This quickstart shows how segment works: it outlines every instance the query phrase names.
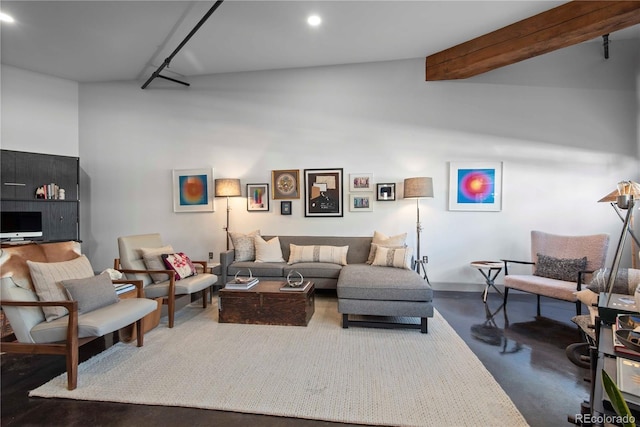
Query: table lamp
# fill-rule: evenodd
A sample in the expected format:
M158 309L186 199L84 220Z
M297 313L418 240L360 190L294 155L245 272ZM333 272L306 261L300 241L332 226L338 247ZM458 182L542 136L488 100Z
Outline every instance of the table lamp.
M237 197L241 196L241 187L239 179L225 179L215 179L215 197L227 197L226 222L226 226L222 228L226 231L226 249L229 250L229 224L230 214L229 197Z

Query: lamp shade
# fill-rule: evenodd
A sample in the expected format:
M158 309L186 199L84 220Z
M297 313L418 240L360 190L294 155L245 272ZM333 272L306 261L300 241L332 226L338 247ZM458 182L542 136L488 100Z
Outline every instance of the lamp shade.
M431 177L415 177L411 178L404 179L404 198L420 198L433 197L433 185Z
M215 197L234 197L241 196L241 187L239 179L215 179Z
M640 184L633 181L622 181L618 183L617 188L599 200L597 202L615 202L618 195L631 195L635 199L640 199Z

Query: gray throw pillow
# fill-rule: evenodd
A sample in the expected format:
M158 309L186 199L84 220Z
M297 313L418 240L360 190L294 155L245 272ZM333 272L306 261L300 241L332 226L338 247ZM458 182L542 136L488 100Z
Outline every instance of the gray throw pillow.
M102 307L113 304L119 301L112 282L108 274L104 273L99 275L83 279L78 279L62 280L62 285L66 290L70 299L78 302L78 309L80 313L87 313Z
M632 295L635 293L635 289L640 283L640 270L634 269L620 268L617 273L614 282L612 292L618 294ZM607 288L610 275L610 268L602 268L593 273L592 279L587 288L595 293L608 292Z
M578 272L586 269L587 261L586 257L575 259L568 259L552 257L537 253L537 261L534 275L559 280L573 282L577 282L578 278Z

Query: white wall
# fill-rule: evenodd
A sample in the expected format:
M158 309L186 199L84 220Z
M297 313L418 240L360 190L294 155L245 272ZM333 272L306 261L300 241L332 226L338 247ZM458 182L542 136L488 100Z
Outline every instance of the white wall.
M528 258L529 233L532 228L564 234L609 233L617 240L621 224L608 205L595 203L622 179L639 179L637 87L638 53L632 44L617 43L618 52L605 62L599 49L583 44L462 81L424 82L424 59L369 64L193 77L190 89L158 81L141 91L139 82L114 82L79 85L79 151L82 171L81 212L83 248L98 271L109 266L117 255L116 236L160 231L167 242L197 259L204 259L208 251L220 252L224 247L225 202L217 199L215 213L174 213L172 209L171 169L214 168L216 177L238 177L244 183L269 183L272 169L344 168L344 173L372 172L377 182L397 182L401 196L401 181L408 176L433 176L435 198L421 201L423 231L422 252L430 256L430 280L440 288L464 288L458 283L480 283L480 276L467 265L474 259ZM232 199L232 231L250 231L257 228L265 234L371 235L375 229L391 235L408 231L410 245L415 243L415 202L400 199L394 202L376 202L372 213L351 213L345 205L344 218L304 218L302 200L293 201L293 216L280 216L278 201L273 201L269 213L246 212L246 199ZM498 160L504 163L503 211L499 212L452 212L447 210L448 162L462 160Z
M20 69L2 64L0 72L0 116L1 120L0 147L4 149L71 156L78 156L79 151L78 94L78 83Z

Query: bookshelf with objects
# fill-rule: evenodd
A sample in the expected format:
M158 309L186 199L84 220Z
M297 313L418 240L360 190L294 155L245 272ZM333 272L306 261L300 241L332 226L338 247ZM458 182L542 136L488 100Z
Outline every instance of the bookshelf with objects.
M75 157L25 152L9 150L0 150L0 212L40 212L42 220L42 236L32 240L51 241L79 240L79 158Z

